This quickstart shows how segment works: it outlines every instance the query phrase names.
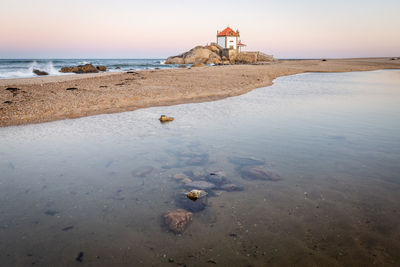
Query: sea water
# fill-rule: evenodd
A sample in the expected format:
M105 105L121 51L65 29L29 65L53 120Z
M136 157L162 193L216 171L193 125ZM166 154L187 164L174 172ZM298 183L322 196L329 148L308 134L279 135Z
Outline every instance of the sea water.
M32 72L36 69L47 72L50 75L66 75L63 73L59 72L62 67L73 66L88 64L93 64L94 66L103 65L107 67L109 71L117 72L119 71L134 70L153 69L158 68L162 69L167 68L176 68L178 65L170 64L164 64L165 60L163 59L0 59L0 79L11 78L19 78L36 77L38 76Z
M127 112L0 129L0 261L2 266L212 266L398 266L400 262L400 209L400 71L383 71L344 73L310 73L278 78L273 86L254 90L244 95L213 102L150 108ZM222 171L229 182L241 187L242 191L209 190L205 209L193 213L193 220L182 234L175 234L164 224L163 213L184 207L181 196L187 189L172 176L182 172L194 181ZM277 181L247 179L243 174L243 167L255 164L282 178ZM162 113L176 118L173 122L162 124L157 120Z

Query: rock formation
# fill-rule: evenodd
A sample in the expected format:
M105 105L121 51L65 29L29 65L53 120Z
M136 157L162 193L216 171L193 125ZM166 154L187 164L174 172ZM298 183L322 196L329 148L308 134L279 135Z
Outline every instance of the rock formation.
M204 46L197 46L187 52L181 54L177 56L168 57L165 64L193 64L196 66L203 64L232 64L236 63L245 64L252 64L260 62L271 62L276 61L272 56L264 54L260 52L238 52L232 49L225 49L214 43L210 45Z
M61 68L60 72L67 73L97 73L99 70L91 64L87 64L83 65L80 65L72 67L65 67ZM105 66L100 66L103 67Z

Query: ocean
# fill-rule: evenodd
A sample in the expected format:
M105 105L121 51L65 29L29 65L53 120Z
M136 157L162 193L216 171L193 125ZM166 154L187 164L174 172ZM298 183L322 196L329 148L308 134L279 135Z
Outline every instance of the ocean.
M0 79L37 77L38 76L32 72L36 69L47 72L50 75L67 75L58 71L63 67L81 65L85 64L102 65L106 66L108 70L112 72L123 71L134 69L135 70L162 68L176 68L178 65L168 65L164 64L165 60L163 59L0 59ZM118 67L121 69L116 69Z

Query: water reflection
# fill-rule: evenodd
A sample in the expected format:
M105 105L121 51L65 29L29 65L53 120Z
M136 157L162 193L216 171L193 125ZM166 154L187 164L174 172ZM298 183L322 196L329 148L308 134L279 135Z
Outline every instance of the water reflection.
M214 102L153 108L124 113L0 129L0 260L5 266L22 265L87 265L91 266L174 265L201 266L209 264L246 266L283 265L395 265L399 263L398 216L400 160L399 71L377 71L363 73L303 74L278 79L274 86L255 90L245 95ZM164 223L163 213L181 207L193 213L193 220L181 234L174 234ZM185 195L194 186L207 192L206 198L192 203ZM176 117L172 123L161 124L158 120L161 113Z

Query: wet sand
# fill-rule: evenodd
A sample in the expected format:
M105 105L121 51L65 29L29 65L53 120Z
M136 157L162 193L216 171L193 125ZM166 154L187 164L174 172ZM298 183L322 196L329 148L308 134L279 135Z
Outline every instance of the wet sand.
M0 126L7 126L51 121L70 118L75 118L98 114L119 112L135 110L139 108L210 101L246 93L253 89L272 85L274 78L283 76L307 72L338 72L365 71L383 69L400 69L400 60L391 60L391 58L365 58L361 59L330 59L326 61L318 60L282 60L278 62L264 65L245 65L217 66L201 68L161 70L151 70L135 72L88 74L17 79L10 79L0 80ZM19 90L5 90L10 87Z

